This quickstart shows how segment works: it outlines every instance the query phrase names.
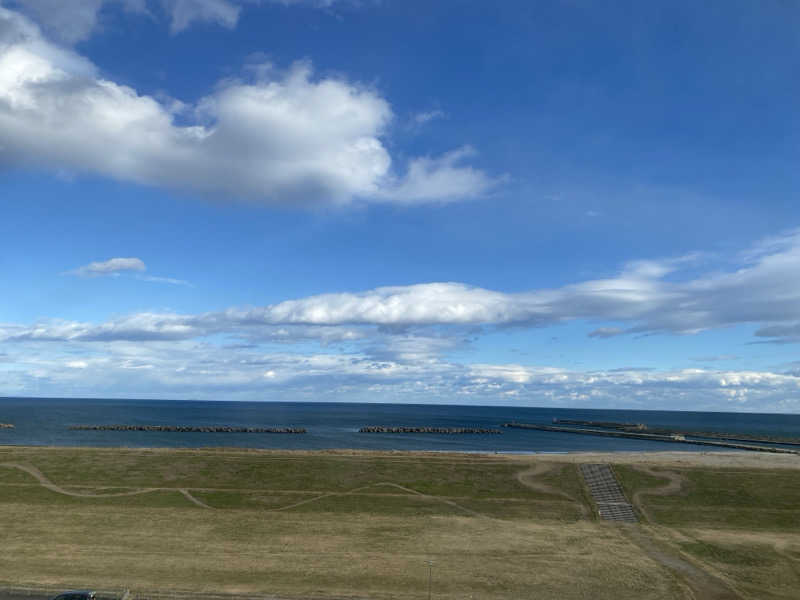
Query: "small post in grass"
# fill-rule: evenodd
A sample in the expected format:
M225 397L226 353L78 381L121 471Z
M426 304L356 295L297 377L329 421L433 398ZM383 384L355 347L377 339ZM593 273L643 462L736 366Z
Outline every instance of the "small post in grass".
M425 561L428 566L429 570L428 587L428 600L431 600L431 595L432 573L432 567L435 561L431 560L427 560Z

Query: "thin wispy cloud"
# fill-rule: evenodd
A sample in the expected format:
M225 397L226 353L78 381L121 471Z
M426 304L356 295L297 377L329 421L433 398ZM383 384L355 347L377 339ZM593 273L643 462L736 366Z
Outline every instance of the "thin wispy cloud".
M132 274L137 279L143 281L176 285L191 286L190 282L180 279L143 274L148 269L141 259L135 257L123 258L119 257L101 261L95 261L72 270L66 271L62 274L86 278L103 277L118 277L122 274Z
M95 261L64 273L64 274L85 277L117 276L121 273L130 272L143 272L147 269L144 263L140 258L130 257L132 258L112 258L105 261Z
M443 110L437 109L426 111L424 111L414 114L411 119L413 124L417 126L422 126L434 120L445 118L447 115Z
M162 283L174 285L187 286L192 287L191 283L185 280L173 278L147 275L138 275L137 278L143 281L158 283Z

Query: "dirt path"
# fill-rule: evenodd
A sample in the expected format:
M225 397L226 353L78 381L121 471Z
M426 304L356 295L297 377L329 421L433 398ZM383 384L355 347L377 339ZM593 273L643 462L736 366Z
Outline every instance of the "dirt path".
M14 463L0 463L0 467L15 468L23 471L29 474L39 481L42 486L54 492L73 497L100 498L105 498L129 496L152 492L163 488L145 488L124 492L119 492L104 494L71 491L63 488L53 483L48 479L36 468L32 466Z
M283 511L330 497L337 496L344 496L356 494L362 490L377 486L387 486L396 488L411 494L423 497L429 500L437 501L451 506L474 516L481 517L486 516L467 508L451 500L429 495L413 489L402 486L392 482L379 482L349 490L344 492L329 492L285 506L271 509L268 511L273 512Z
M536 478L547 473L554 469L555 465L543 463L539 463L530 468L516 473L516 478L519 483L528 488L542 493L560 496L569 500L577 504L583 517L588 517L589 513L588 509L582 501L563 491L541 481Z
M0 463L0 467L13 468L21 470L33 476L43 487L57 493L73 497L90 498L109 498L130 496L159 491L178 491L188 500L194 504L204 508L210 509L211 507L193 496L187 489L165 488L161 487L143 488L125 492L119 492L102 494L83 492L78 492L65 489L53 483L35 467L28 465L13 463Z
M673 551L665 550L640 525L625 524L620 526L624 528L625 534L649 557L677 576L687 584L696 600L742 600L742 598L721 579L705 571L686 560Z
M663 496L672 495L680 493L686 480L684 476L672 471L655 471L652 467L643 465L633 465L634 469L640 472L656 478L668 480L666 484L637 491L632 498L632 502L641 512L649 522L653 522L651 515L645 507L641 499L642 495Z
M682 579L689 587L697 600L738 600L742 598L720 578L704 570L680 556L678 552L668 546L666 540L657 543L652 529L648 534L647 528L626 526L625 531L629 538L640 547L645 554ZM681 474L670 471L655 470L650 466L638 464L633 466L637 471L656 478L668 480L664 484L640 490L633 494L632 501L650 523L654 521L642 501L642 496L667 496L681 493L686 480Z
M195 497L185 488L180 488L178 491L188 500L193 503L201 507L209 509L213 508Z
M130 491L101 494L67 490L53 483L34 466L15 463L0 463L0 467L13 468L24 471L35 478L44 488L67 496L89 498L108 498L130 496L159 491L178 491L190 502L203 508L210 509L214 508L195 497L187 488L150 487ZM429 495L413 489L391 482L380 482L342 492L326 492L314 497L290 504L286 506L270 509L271 512L286 510L334 496L343 496L356 494L362 490L377 486L387 486L434 501L440 502L477 517L484 517L486 516L463 506L452 500Z

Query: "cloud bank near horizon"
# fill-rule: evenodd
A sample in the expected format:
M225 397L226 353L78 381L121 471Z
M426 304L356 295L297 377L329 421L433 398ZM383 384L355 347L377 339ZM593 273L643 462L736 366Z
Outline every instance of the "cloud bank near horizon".
M175 100L161 101L103 77L89 60L70 49L49 42L34 23L15 11L0 9L0 167L29 167L94 174L216 198L290 205L339 205L357 202L408 204L455 201L484 196L504 180L464 163L476 153L469 145L438 156L411 157L404 172L398 171L383 141L394 117L389 103L375 89L340 78L315 76L309 63L297 62L284 72L267 63L251 70L251 80L231 79L220 82L212 93L191 105Z
M3 374L22 391L68 384L83 392L123 389L129 394L160 390L156 395L229 393L246 397L266 386L278 386L297 399L335 389L363 399L377 390L394 398L456 398L467 401L530 403L532 398L554 403L579 403L646 407L648 397L661 407L800 411L799 379L795 370L684 369L663 371L635 369L577 371L557 367L501 364L463 364L452 359L453 351L469 346L491 329L545 327L569 321L586 322L587 335L601 338L644 333L685 335L747 323L756 325L755 338L784 344L800 340L800 230L767 239L736 255L723 271L718 264L708 265L700 255L656 261L635 261L625 264L615 276L574 283L558 288L509 293L455 283L434 283L376 288L358 293L321 294L265 306L200 313L141 312L96 323L49 319L32 324L0 324L0 350L4 351ZM108 261L95 270L113 270L115 264Z

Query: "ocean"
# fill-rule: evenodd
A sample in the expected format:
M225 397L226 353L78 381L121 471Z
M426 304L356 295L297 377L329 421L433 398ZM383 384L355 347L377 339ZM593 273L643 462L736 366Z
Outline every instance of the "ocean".
M0 398L0 423L13 423L15 429L0 429L0 445L112 446L125 447L225 447L310 450L341 449L540 453L595 451L709 451L708 447L681 444L504 428L501 435L393 434L370 434L357 432L360 427L369 425L498 428L504 422L551 424L554 418L641 423L699 431L716 431L791 437L800 437L800 415L735 413L437 405L326 403L78 399ZM70 431L68 426L101 424L260 427L303 427L309 431L305 434L120 432L116 431Z

